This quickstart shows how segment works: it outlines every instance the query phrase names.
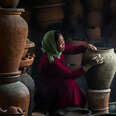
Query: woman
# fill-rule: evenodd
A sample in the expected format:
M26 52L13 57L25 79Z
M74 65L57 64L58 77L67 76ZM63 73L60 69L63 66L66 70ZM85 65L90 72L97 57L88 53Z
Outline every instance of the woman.
M45 103L45 107L53 108L57 108L59 109L64 108L69 106L73 106L84 107L86 100L81 90L77 84L75 83L73 79L80 77L90 68L92 67L91 65L85 66L76 70L72 71L67 68L66 65L64 58L64 54L75 54L79 53L84 52L87 48L92 50L95 51L98 49L92 45L88 44L87 46L69 46L65 45L65 42L62 34L61 33L54 30L52 31L50 31L45 34L42 41L42 50L44 53L44 54L40 62L38 74L39 74L39 91L38 89L39 95L39 101L42 106L42 104L44 105ZM103 62L98 58L97 64L99 61L99 64Z

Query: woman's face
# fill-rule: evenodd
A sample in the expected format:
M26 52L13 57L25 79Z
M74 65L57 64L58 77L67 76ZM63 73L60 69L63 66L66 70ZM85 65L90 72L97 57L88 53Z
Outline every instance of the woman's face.
M58 50L59 52L63 52L65 48L65 44L64 37L60 34L57 42Z

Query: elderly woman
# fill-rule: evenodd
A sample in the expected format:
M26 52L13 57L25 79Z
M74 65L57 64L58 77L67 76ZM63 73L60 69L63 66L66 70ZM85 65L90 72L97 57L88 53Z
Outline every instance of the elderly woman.
M39 106L43 106L51 108L57 108L59 109L64 108L70 106L84 107L84 106L86 103L86 99L83 94L81 90L78 85L77 85L73 79L78 78L85 74L86 71L92 67L91 65L84 66L73 71L69 70L66 65L64 57L64 54L77 54L85 51L87 48L92 50L93 52L97 50L98 49L94 46L90 44L89 44L86 46L71 46L65 45L65 42L62 34L61 33L54 30L47 32L44 36L42 42L42 50L44 54L41 59L38 71L39 81L39 88L38 92L39 100L38 100L40 104ZM97 57L99 57L97 62L94 64L101 64L102 62L102 60L100 60L100 56Z

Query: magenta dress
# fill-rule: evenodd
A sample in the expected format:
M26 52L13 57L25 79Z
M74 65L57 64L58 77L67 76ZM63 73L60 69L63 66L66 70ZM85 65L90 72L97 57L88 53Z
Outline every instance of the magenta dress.
M43 101L43 103L48 104L54 102L53 104L57 106L57 108L64 108L70 106L75 106L82 107L84 106L86 101L82 92L78 85L77 85L73 79L80 77L85 73L83 69L81 68L78 69L73 71L69 70L66 66L66 64L64 58L64 54L73 54L85 52L86 48L85 46L67 46L66 44L65 49L60 58L61 59L59 59L55 57L53 63L49 63L47 56L47 54L44 54L40 62L38 73L39 79L39 95L40 101Z

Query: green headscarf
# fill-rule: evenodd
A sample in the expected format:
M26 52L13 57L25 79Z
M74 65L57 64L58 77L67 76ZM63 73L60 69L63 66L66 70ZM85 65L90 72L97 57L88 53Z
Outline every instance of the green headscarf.
M58 52L57 47L57 45L55 39L55 30L51 30L53 31L48 31L44 36L42 42L42 49L43 53L47 53L50 64L51 63L55 62L54 61L54 57L60 58L61 52Z

